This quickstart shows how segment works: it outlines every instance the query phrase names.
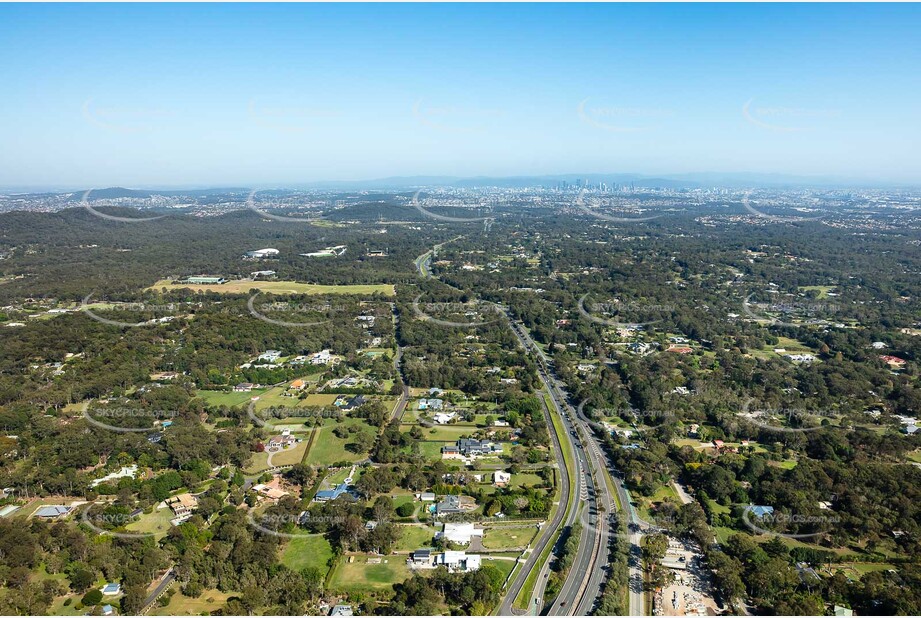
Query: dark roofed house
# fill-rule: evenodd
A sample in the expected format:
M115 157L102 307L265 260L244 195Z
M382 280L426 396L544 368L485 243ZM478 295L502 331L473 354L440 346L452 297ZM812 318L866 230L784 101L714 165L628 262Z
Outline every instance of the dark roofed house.
M346 483L342 483L330 490L321 490L317 492L314 498L314 502L324 502L334 500L344 496L354 498L353 492Z
M443 458L455 458L460 457L461 454L459 448L455 445L447 445L443 446L441 450Z
M443 500L436 505L436 514L440 516L473 511L477 508L477 504L473 497L462 495L447 495Z
M747 505L745 510L759 518L765 517L765 516L773 514L774 508L770 506L756 505Z
M431 549L416 549L412 554L412 562L415 564L431 564Z
M490 441L467 438L463 438L457 441L457 446L460 453L466 456L487 455L503 451L501 447Z
M60 505L49 505L47 506L43 506L36 510L33 516L45 519L56 519L67 515L72 510L71 507Z
M342 409L347 412L354 410L363 405L368 401L363 395L356 395L343 406L342 405Z

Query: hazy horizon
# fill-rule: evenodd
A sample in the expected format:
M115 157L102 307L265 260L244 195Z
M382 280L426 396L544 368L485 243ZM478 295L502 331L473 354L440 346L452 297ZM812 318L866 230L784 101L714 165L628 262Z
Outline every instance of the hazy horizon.
M914 145L921 142L916 102L921 91L919 31L921 12L917 5L393 5L4 5L0 6L0 79L11 86L0 104L0 187L184 187L293 186L324 182L358 182L404 176L503 177L610 173L670 177L692 174L772 174L839 179L842 184L921 185L921 164Z

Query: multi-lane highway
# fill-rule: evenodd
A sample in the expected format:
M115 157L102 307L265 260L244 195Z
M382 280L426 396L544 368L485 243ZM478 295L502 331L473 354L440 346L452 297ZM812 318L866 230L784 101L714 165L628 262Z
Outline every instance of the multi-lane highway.
M545 565L540 563L541 555L554 537L554 533L563 523L564 518L567 514L567 508L573 488L574 480L569 477L564 458L564 449L572 449L571 443L561 441L552 429L551 411L545 409L546 419L550 432L556 458L559 463L561 488L559 506L555 511L552 519L544 527L538 539L514 580L508 586L502 603L499 608L499 615L510 615L514 613L513 604L523 588L530 573L535 569L541 569L540 577L543 578L545 573ZM529 613L536 613L535 600L539 606L539 598L529 602ZM534 588L542 590L545 582L541 581Z
M521 346L538 359L538 372L554 409L545 409L556 458L559 463L561 486L560 503L551 521L546 525L521 569L507 588L497 613L504 615L514 614L513 605L533 569L539 569L538 580L528 602L528 613L555 615L589 615L599 597L606 581L610 534L616 534L611 517L617 505L610 491L609 483L615 487L620 504L624 506L631 533L629 616L644 616L643 582L640 558L640 522L618 475L609 474L610 463L585 417L571 406L563 385L553 372L551 359L538 347L524 327L513 319L506 306L503 311ZM581 535L577 553L560 592L549 609L542 606L548 565L541 562L541 555L562 526L572 526L578 518L581 523ZM417 270L425 278L433 277L429 266L437 247L415 259ZM563 454L565 450L573 454L576 474L570 479ZM565 430L560 440L549 416L556 413ZM567 509L571 491L577 491L575 508Z
M579 453L577 478L586 489L585 506L580 512L583 524L583 534L577 555L564 586L548 613L552 615L588 615L601 592L606 576L609 535L618 532L612 528L611 515L615 508L615 502L609 490L608 481L613 485L626 515L631 545L629 599L629 616L644 616L643 580L640 557L640 531L644 523L639 519L619 476L610 474L611 464L591 428L589 419L569 404L568 397L562 384L553 372L551 361L530 337L525 328L509 316L509 321L519 341L524 348L537 356L539 373Z

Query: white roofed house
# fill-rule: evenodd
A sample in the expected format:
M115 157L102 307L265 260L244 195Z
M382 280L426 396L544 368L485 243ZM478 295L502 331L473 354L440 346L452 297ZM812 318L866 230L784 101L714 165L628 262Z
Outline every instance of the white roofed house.
M273 363L279 359L282 355L282 352L277 350L268 350L258 356L258 360Z
M499 470L494 473L493 483L495 487L503 488L506 487L511 480L511 473Z
M473 536L483 537L484 532L483 528L477 528L474 523L470 522L466 523L456 523L446 522L442 531L436 533L436 538L443 538L453 543L461 544L465 545L470 543Z
M270 439L267 445L270 449L286 449L297 444L297 438L291 435L289 431L285 431L280 435L275 436Z
M330 349L325 349L313 354L310 358L310 363L313 365L321 365L329 364L333 359Z
M437 424L446 424L452 421L456 417L456 413L454 412L447 413L443 412L439 412L434 415L434 422Z
M245 253L244 257L252 259L259 259L278 256L281 252L279 250L272 248L263 248L265 249L252 250Z
M465 572L478 570L481 565L481 557L478 555L468 555L463 551L458 551L448 550L436 557L435 565L442 565L448 568L449 571L461 571Z

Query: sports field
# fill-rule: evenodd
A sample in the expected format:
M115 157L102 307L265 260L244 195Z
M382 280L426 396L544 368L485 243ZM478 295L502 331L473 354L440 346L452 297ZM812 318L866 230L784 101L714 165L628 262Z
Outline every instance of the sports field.
M165 279L158 281L147 289L153 291L159 291L163 288L172 289L191 289L195 291L207 291L225 294L245 294L254 289L273 294L310 294L315 295L336 294L369 295L378 293L390 296L395 295L394 285L390 284L328 285L313 284L289 281L268 281L232 280L222 284L199 284L175 283L171 280Z

